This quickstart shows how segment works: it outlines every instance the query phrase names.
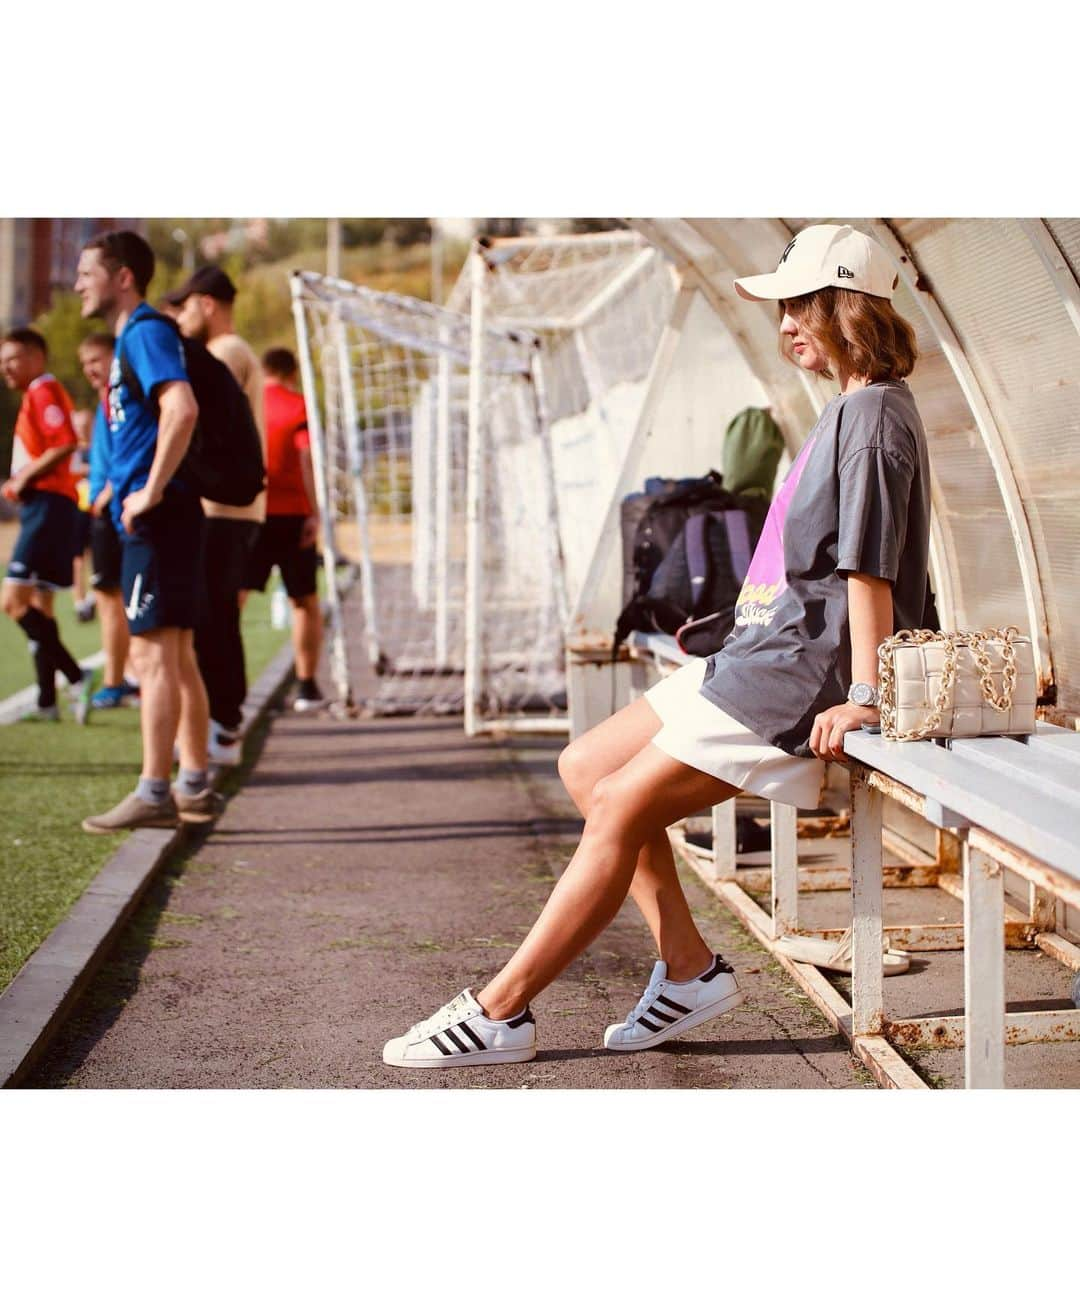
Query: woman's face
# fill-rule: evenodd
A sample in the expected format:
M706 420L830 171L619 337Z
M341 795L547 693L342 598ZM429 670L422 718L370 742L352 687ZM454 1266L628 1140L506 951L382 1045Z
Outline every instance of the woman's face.
M819 344L806 332L801 327L797 316L793 316L790 307L785 304L783 317L780 324L780 333L790 338L792 351L799 365L807 371L818 373L826 370L829 366L829 359Z

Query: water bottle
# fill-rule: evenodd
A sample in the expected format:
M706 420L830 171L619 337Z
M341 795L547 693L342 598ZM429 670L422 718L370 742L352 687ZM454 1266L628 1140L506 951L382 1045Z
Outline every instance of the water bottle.
M289 606L287 596L283 585L279 582L274 589L271 601L271 611L270 615L272 628L278 630L286 629L289 624Z

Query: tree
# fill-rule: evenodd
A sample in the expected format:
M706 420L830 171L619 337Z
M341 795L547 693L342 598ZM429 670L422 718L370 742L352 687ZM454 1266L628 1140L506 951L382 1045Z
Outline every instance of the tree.
M77 407L95 409L99 399L84 377L78 359L78 347L88 334L104 329L102 322L88 322L81 317L81 300L71 291L54 291L51 307L37 318L33 325L45 338L49 346L48 365L50 370L70 393Z

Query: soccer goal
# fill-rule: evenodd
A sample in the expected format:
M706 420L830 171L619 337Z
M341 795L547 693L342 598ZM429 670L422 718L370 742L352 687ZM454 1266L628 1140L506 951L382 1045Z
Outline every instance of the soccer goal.
M533 367L534 381L551 449L565 585L572 613L577 605L609 497L616 484L643 401L647 377L677 294L677 277L672 264L637 232L619 230L581 235L512 237L477 241L465 271L447 298L449 307L480 316L487 325L529 331L539 339L538 357Z
M292 277L292 295L326 560L333 681L340 700L377 714L465 712L467 730L566 728L562 642L567 614L550 452L533 378L538 338L524 329L501 329L447 308L309 273ZM363 625L360 636L346 634L334 566L343 553L359 561Z

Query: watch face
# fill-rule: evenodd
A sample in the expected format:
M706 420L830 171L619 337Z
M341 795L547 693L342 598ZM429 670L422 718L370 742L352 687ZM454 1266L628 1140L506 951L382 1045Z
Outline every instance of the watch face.
M851 687L848 698L858 706L871 706L874 699L874 692L873 687L862 683L857 683Z

